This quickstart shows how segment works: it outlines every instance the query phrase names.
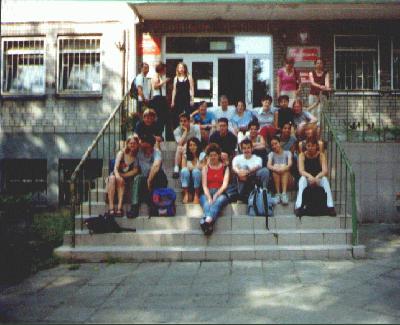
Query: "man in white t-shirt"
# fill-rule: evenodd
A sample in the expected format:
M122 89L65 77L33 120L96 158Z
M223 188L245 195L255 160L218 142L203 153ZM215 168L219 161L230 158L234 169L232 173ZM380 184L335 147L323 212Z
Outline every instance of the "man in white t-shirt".
M173 174L173 178L179 178L179 166L181 166L182 158L183 154L186 149L186 143L190 138L195 137L201 142L201 133L200 126L196 124L190 124L190 115L187 113L181 113L179 116L179 122L180 124L173 132L175 140L177 143L177 147L175 157L175 164Z
M248 139L244 139L240 144L241 150L244 153L236 156L232 162L232 169L237 178L238 190L239 196L242 201L247 202L248 197L250 192L256 181L260 184L266 189L268 185L269 175L269 171L266 167L262 167L262 159L257 156L252 154L253 146L252 142Z
M143 107L148 105L150 100L151 90L151 79L147 77L147 75L149 71L149 65L146 63L144 61L141 65L141 73L136 76L135 81L138 93L138 102L137 100L138 108L138 112L142 114Z

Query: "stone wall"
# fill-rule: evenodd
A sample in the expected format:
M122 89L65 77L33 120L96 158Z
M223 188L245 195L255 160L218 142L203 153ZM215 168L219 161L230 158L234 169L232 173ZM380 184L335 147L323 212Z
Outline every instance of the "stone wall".
M344 147L355 173L356 183L356 190L359 213L359 220L364 223L369 222L384 222L388 223L395 222L400 222L400 215L396 208L396 193L400 192L400 171L399 167L400 147L400 143L364 143L360 144L352 143L344 143Z

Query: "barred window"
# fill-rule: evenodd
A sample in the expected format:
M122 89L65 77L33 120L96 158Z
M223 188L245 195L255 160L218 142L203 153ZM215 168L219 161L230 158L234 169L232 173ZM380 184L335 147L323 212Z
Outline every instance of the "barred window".
M44 60L45 56L44 45L44 38L30 37L32 38L7 38L2 39L2 51L3 55L2 60L1 78L2 82L1 92L5 95L40 95L45 93L45 67Z
M101 58L100 37L92 36L86 36L64 37L58 37L58 93L67 94L101 94L102 89L101 82Z
M392 40L392 89L399 90L400 88L400 38L398 38Z
M335 36L335 88L339 90L375 90L379 89L379 78L378 74L379 68L379 42L377 38L373 36Z

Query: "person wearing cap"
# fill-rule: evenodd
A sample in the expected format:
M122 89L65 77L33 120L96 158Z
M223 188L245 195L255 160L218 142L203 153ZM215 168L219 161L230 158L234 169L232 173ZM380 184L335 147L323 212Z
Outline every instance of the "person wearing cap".
M143 116L143 120L139 122L136 126L134 130L134 134L140 138L138 139L142 139L148 135L154 137L156 142L156 146L159 150L160 144L163 140L162 135L162 130L157 120L157 115L154 109L149 108L144 111Z

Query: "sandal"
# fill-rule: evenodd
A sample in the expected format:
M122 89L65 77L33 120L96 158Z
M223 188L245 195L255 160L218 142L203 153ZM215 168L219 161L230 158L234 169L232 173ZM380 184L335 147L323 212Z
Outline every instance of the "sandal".
M115 211L112 209L110 210L108 210L105 215L108 216L114 216L115 215Z
M122 209L118 209L116 213L115 212L115 217L123 217L123 210Z

